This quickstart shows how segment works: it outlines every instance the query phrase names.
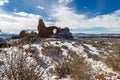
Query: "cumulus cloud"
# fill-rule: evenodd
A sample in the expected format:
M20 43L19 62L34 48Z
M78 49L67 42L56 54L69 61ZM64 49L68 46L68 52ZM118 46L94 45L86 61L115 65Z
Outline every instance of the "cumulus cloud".
M118 10L112 13L103 15L99 15L95 17L91 18L88 18L88 16L83 14L78 14L72 9L65 6L61 6L57 7L54 7L52 11L53 15L52 13L50 16L57 21L54 23L58 26L67 26L72 29L84 29L95 28L99 27L113 30L119 30L120 32L120 10Z
M36 12L41 11L40 9L44 10L45 14L48 14L48 17L46 17L43 19L47 18L48 21L45 21L45 24L48 26L54 25L62 27L69 27L71 29L91 29L100 27L100 28L104 29L108 30L107 29L116 31L120 31L120 10L114 11L114 12L109 14L99 15L95 17L89 18L88 15L77 13L76 13L74 9L67 7L66 3L67 4L71 3L74 0L50 0L52 1L46 0L40 0L34 1L36 0L30 0L30 2L26 0L24 0L24 3L38 9L35 9ZM26 29L37 29L38 19L42 17L43 18L43 17L39 15L32 14L24 12L16 12L17 10L13 10L16 11L11 13L4 12L4 10L0 10L0 29L2 29L2 31L11 33L12 32L17 33L21 30ZM10 2L7 0L0 0L0 5L5 5L3 4ZM100 13L96 13L94 14L98 14ZM37 5L39 6L36 6ZM37 10L39 11L36 11ZM44 14L43 15L44 17Z
M36 6L36 8L43 10L45 8L42 6Z
M0 6L2 6L6 3L10 3L9 2L8 0L0 0Z
M12 33L19 33L21 30L26 29L26 30L31 29L29 30L34 29L35 30L36 29L37 31L38 19L42 17L41 16L32 14L30 14L23 12L15 12L11 14L9 14L5 12L4 13L0 13L0 28L3 32Z

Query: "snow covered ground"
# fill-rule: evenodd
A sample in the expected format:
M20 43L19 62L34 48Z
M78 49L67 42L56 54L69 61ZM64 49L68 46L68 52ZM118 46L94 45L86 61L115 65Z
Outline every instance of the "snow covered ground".
M6 65L7 68L9 66L8 61L10 61L14 58L15 58L16 62L14 62L16 65L17 60L19 63L19 58L18 58L20 55L21 54L25 56L26 56L26 63L28 67L31 64L29 63L40 64L36 66L36 72L40 72L41 78L43 80L72 80L69 74L67 77L63 77L59 78L59 77L56 73L55 69L57 65L63 62L69 55L68 51L73 51L77 53L74 55L82 56L87 62L91 64L91 73L95 74L93 76L94 80L120 80L120 74L114 71L106 65L103 61L95 59L94 57L90 57L89 59L88 55L91 54L95 55L100 56L100 50L97 50L97 48L93 46L91 45L93 44L82 43L78 43L77 41L59 40L54 40L46 39L46 40L35 43L23 45L15 46L8 48L1 48L0 50L0 67L2 67L0 70L1 75L3 71L2 70L4 69L3 66ZM6 78L3 78L3 80L6 80ZM87 48L88 52L85 51ZM41 62L39 63L39 61L38 60L41 60ZM58 52L58 54L54 53L57 52ZM2 61L4 64L1 63ZM106 79L101 79L104 78ZM26 55L27 53L27 57ZM7 54L7 58L6 56ZM15 57L13 57L14 55ZM38 59L37 61L37 57ZM5 77L4 75L3 77ZM81 78L80 80L82 80ZM50 48L51 47L53 48ZM53 49L54 48L56 49ZM103 77L100 77L101 76Z

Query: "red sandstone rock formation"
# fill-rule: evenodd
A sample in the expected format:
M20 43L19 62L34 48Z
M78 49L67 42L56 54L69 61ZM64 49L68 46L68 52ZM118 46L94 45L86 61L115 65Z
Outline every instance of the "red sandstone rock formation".
M55 26L46 27L42 19L39 20L38 29L38 36L42 38L47 38L51 35L60 33L59 32L59 28L58 28ZM56 32L55 33L52 31L56 30Z
M42 38L54 37L52 36L56 37L68 39L73 39L72 33L70 33L70 31L68 27L64 28L60 28L59 26L59 28L55 26L46 27L42 19L39 20L38 29L38 36ZM55 31L55 32L54 33L54 31Z

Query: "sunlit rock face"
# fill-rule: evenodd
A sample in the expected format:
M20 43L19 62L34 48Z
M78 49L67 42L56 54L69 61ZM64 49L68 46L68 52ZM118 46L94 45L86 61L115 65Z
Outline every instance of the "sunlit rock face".
M56 27L57 26L52 26L46 27L42 19L39 20L38 29L38 36L42 38L47 38L52 37L53 39L53 37L57 38L68 39L73 39L73 36L68 27L64 28Z

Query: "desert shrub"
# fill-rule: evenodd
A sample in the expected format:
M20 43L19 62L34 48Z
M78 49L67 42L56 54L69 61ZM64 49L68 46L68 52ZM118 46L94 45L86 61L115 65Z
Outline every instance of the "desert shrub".
M70 67L71 77L73 80L87 80L92 78L90 77L92 77L90 72L91 68L91 65L87 62L83 59L85 58L80 57L77 55L73 55L73 59L70 64L71 68Z
M70 75L70 67L69 63L65 61L65 62L59 64L55 67L56 73L56 75L60 78L64 77L63 78L67 77L67 75Z
M90 80L92 78L91 69L91 64L90 64L87 62L86 62L84 58L78 55L73 51L69 51L69 53L67 53L71 56L66 58L65 59L61 65L61 63L57 65L56 69L56 73L59 77L60 78L65 77L69 75L71 78L71 79L76 80Z
M41 75L40 66L39 68L37 67L41 65L34 63L36 62L33 62L27 58L29 57L28 54L24 53L24 49L20 48L17 48L18 51L13 51L13 53L10 53L10 54L6 52L5 54L3 51L2 55L4 55L0 58L5 59L5 60L3 65L0 65L0 80L43 80L41 79Z
M30 43L34 42L39 41L42 39L40 38L36 35L38 34L32 31L33 32L29 32L25 31L21 36L20 34L21 38L21 43Z
M103 51L99 51L99 55L101 56L105 56L104 57L108 55L104 52Z
M95 78L95 79L100 80L106 80L106 79L104 74L98 74L100 75L96 75Z
M4 65L4 61L1 61L0 59L0 66L3 65Z
M88 58L91 58L97 61L101 60L101 58L99 57L100 56L95 54L89 53L87 54Z
M112 47L113 51L113 52L109 54L109 56L105 59L105 63L109 66L107 67L111 67L114 71L116 71L120 72L120 44L116 44Z
M95 48L99 49L103 48L107 50L109 45L108 45L106 41L101 39L102 40L98 40L95 42L94 40L92 43L93 47L97 47Z
M75 55L76 55L76 51L72 50L68 50L67 54L69 55L66 57L71 58L72 58L74 54Z
M40 64L39 65L43 63L43 61L41 57L39 55L39 51L37 47L34 47L30 45L26 50L25 48L25 52L31 54L30 57L34 57L32 58L38 63L36 64Z
M55 61L59 61L60 58L62 58L62 52L61 47L50 45L48 46L42 46L43 48L41 51L43 55L44 55L48 57L49 57Z
M66 45L62 45L61 48L68 50L68 46Z
M72 46L75 46L76 47L84 43L80 40L76 40L73 44L72 42Z
M82 44L82 45L84 48L84 52L88 53L89 55L90 51L89 47Z
M76 44L82 44L84 42L81 40L76 40Z
M88 45L89 41L87 40L82 40L83 43L87 43Z
M43 47L42 52L42 54L47 55L49 53L51 53L55 55L56 56L58 56L62 54L61 47L55 46L49 45L51 46L41 46Z
M100 45L97 43L94 42L92 43L93 47L97 47L97 49Z

